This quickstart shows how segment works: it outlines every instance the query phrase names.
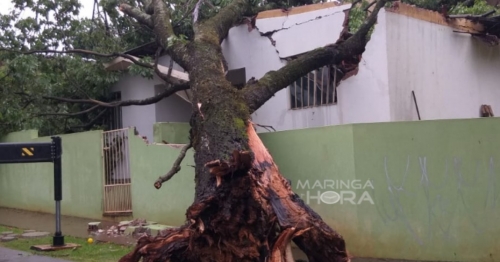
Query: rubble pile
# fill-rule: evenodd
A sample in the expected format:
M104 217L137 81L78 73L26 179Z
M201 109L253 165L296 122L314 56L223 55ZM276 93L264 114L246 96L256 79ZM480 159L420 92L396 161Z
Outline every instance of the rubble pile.
M160 235L162 231L172 227L171 226L161 225L155 222L149 221L144 220L146 219L135 219L130 221L122 221L115 225L110 226L106 229L100 228L100 222L94 222L88 223L88 231L90 235L124 236L129 236L137 238L143 235L156 236Z

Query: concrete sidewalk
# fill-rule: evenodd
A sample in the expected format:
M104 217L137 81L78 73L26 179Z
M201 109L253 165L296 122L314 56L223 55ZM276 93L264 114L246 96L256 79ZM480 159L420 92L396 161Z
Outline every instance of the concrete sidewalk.
M0 225L9 226L24 229L29 229L53 233L55 230L55 215L51 214L34 212L0 207ZM65 216L61 216L61 221L62 233L65 235L70 235L76 237L87 238L89 235L87 231L87 226L89 222L95 222L99 220L88 219ZM102 221L102 226L106 227L118 223L111 221ZM117 221L121 221L118 218Z
M0 262L68 262L68 260L64 260L48 257L33 255L29 253L0 247Z

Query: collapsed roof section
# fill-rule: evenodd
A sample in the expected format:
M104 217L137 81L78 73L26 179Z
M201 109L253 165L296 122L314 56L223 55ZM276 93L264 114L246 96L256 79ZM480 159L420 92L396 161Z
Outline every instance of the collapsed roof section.
M459 33L466 33L472 35L473 37L493 45L498 45L500 42L500 16L491 16L496 12L493 10L481 15L447 15L399 2L394 2L391 8L386 8L386 11L395 13L421 20L429 22L448 26L454 29L454 32Z
M288 58L308 52L316 48L332 44L336 42L344 29L344 22L347 14L346 12L352 4L340 5L334 2L322 3L296 7L286 11L281 10L270 10L259 13L255 22L255 29L259 31L262 36L268 37L271 41L277 52L282 59Z

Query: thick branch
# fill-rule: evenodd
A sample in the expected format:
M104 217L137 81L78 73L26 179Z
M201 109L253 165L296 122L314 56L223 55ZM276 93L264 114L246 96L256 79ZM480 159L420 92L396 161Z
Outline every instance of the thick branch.
M192 143L190 142L184 146L181 151L178 157L174 163L172 167L165 175L161 176L155 181L154 185L156 189L160 189L163 183L169 180L177 173L181 170L181 169L180 165L184 158L186 154L188 149L192 148Z
M175 37L171 22L170 13L167 6L165 2L161 0L152 0L153 14L154 32L157 38L157 43L166 50L168 49L169 45L168 41L170 37Z
M186 65L189 58L189 55L186 50L186 42L178 39L174 32L171 22L171 16L167 4L161 0L145 1L145 13L136 8L133 8L125 4L120 5L120 10L126 14L136 19L140 23L152 27L156 39L156 43L171 56L172 59L186 69Z
M151 16L146 13L143 12L139 9L131 6L127 4L121 4L119 7L120 11L124 13L137 20L138 22L151 28L153 28L153 20Z
M376 21L379 10L384 6L387 0L379 0L373 11L365 21L357 32L345 41L314 50L305 54L290 62L285 66L276 71L271 71L267 73L259 80L246 86L242 91L250 108L252 113L260 107L276 93L290 85L296 80L314 70L326 65L339 64L345 59L362 54L364 52L367 41L368 32L372 28Z
M342 49L354 49L350 52L355 52L356 54L360 54L364 51L366 44L368 40L368 34L370 30L374 25L376 23L378 14L381 8L384 7L388 0L379 0L374 8L373 12L371 13L360 27L356 33L344 42L341 44Z
M69 103L73 103L94 104L103 107L111 108L116 107L121 107L137 105L146 105L153 104L179 91L185 90L189 89L189 84L179 85L171 86L161 93L157 95L145 99L137 100L133 100L119 101L108 103L97 100L91 99L72 99L59 97L49 96L42 96L42 98L52 100Z
M213 34L217 39L209 39L216 42L216 44L220 44L227 36L229 31L242 17L244 15L250 12L251 8L248 0L235 0L230 4L222 9L218 14L206 21L201 24L198 32L202 32L204 38L207 38Z
M149 68L153 68L154 67L150 64L141 62L137 60L137 59L130 55L121 53L115 53L107 54L99 53L92 51L80 49L74 49L62 51L58 50L35 50L24 52L15 50L0 48L0 51L4 51L11 52L28 55L31 54L49 53L58 54L83 54L95 56L100 57L105 57L109 58L118 56L126 58L132 61L133 63L143 67Z

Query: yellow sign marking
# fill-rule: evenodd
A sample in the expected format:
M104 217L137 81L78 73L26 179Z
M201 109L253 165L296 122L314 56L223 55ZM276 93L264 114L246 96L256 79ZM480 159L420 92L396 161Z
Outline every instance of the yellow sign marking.
M34 154L34 148L32 147L30 148L22 148L22 156L33 156Z

